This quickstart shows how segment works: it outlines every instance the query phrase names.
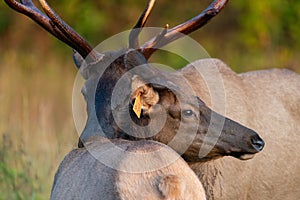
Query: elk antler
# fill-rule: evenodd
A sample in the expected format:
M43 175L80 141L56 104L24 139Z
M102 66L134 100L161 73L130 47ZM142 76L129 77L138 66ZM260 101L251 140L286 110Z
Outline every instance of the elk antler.
M171 42L180 38L200 28L205 25L208 21L218 14L225 6L228 1L229 0L215 0L203 11L200 14L193 18L169 30L167 30L168 28L168 24L166 27L162 32L162 33L155 37L150 40L140 47L140 50L147 59L158 49L166 45Z
M45 0L38 0L42 6L44 11L45 11L46 15L41 11L33 4L32 0L20 0L20 2L13 0L5 0L6 3L13 9L27 16L33 20L58 39L65 43L75 50L84 58L86 58L88 63L94 62L98 61L99 57L99 53L95 52L90 44L80 35L75 31L56 14L53 10L47 3Z
M135 25L130 33L129 38L129 48L138 48L139 46L138 40L138 36L145 24L153 8L155 1L156 0L149 0L149 1L146 7Z

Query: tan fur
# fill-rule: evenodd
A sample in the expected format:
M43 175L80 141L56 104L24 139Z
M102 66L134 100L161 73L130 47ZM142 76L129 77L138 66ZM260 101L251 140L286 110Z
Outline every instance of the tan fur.
M300 76L293 72L283 69L276 69L251 72L238 75L229 68L222 61L215 59L206 59L208 60L196 61L185 68L181 71L187 78L200 98L210 106L212 107L210 96L208 92L207 87L201 77L197 75L196 69L206 69L211 67L217 65L224 83L226 98L226 111L225 115L251 128L260 134L266 143L264 150L249 161L241 161L230 157L226 157L213 161L202 163L191 164L192 169L197 173L205 188L209 199L232 200L230 199L264 200L268 199L277 200L284 199L295 200L300 198L300 145L297 144L300 142Z
M91 141L86 143L86 147L73 150L65 157L56 174L51 195L51 199L93 199L114 200L118 199L123 200L164 200L205 200L205 192L200 182L197 177L182 158L174 151L165 145L152 141L127 141L119 139L110 140L95 136ZM126 151L121 156L117 155L117 159L113 160L115 169L111 168L104 163L100 162L102 158L113 159L116 152L116 148L122 149ZM159 166L167 158L176 158L173 163L166 166ZM146 168L153 163L157 163L157 169L151 170ZM153 151L156 153L147 158L142 155ZM131 157L128 152L138 154L141 158ZM97 161L96 157L100 158ZM135 170L142 170L140 172Z

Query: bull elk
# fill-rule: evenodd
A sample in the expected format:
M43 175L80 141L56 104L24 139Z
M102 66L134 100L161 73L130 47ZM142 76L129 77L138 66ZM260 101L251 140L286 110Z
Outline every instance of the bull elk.
M241 159L248 154L254 154L262 150L264 142L254 131L245 127L238 123L218 114L207 107L200 97L186 91L190 89L188 84L182 80L181 72L167 73L148 64L147 59L159 48L199 28L223 9L227 1L221 0L216 0L205 10L194 18L171 29L164 29L162 33L139 47L138 36L145 24L155 1L151 0L148 4L131 33L129 37L129 48L113 52L100 53L94 50L91 45L63 21L44 0L39 1L47 15L45 15L29 0L19 2L9 0L5 0L12 8L30 17L53 35L73 48L75 63L86 80L86 85L81 89L87 103L88 118L86 128L80 137L79 147L83 146L85 141L96 134L110 138L117 138L134 139L143 138L152 139L167 144L173 139L179 129L186 134L180 134L180 138L176 140L174 148L177 152L182 153L188 161L200 161L212 159L226 155L232 155ZM198 151L209 130L212 137L220 136L213 150L203 157L199 159ZM151 129L138 129L138 127L146 127L150 124L159 124L160 116L166 113L166 121L159 133L149 137ZM112 105L112 97L116 84L121 78L125 79L121 95L126 97ZM137 96L139 96L141 107L141 116L137 117L132 108ZM128 110L132 119L137 126L127 126L127 121L122 121ZM218 127L209 129L210 124L217 126L221 121L223 126L219 133ZM186 151L182 152L188 144L184 141L192 141L192 143ZM127 132L123 131L124 127L131 130ZM101 77L98 77L99 73L103 73ZM196 132L195 135L188 132ZM134 71L137 66L138 70Z
M39 11L33 3L29 0L18 2L9 0L5 0L10 7L30 17L50 33L74 49L73 57L76 64L86 81L82 91L87 104L88 119L84 130L80 137L79 147L87 146L89 140L98 135L111 139L120 138L131 140L152 139L169 145L185 159L196 173L204 186L208 199L297 199L300 195L298 188L300 181L299 165L300 157L297 153L300 149L295 141L299 141L300 119L299 93L300 83L300 76L288 70L269 70L237 74L220 61L216 59L197 60L177 72L168 73L157 69L149 64L148 60L156 50L200 28L224 8L228 0L214 0L208 8L192 19L171 29L167 26L160 34L142 45L139 44L138 37L146 22L154 4L154 0L150 0L147 6L129 36L129 47L115 52L100 53L93 49L91 45L63 21L49 6L45 0L39 0L46 15ZM205 78L197 72L209 71L213 66L217 68L224 83L224 95L220 96L226 103L226 114L230 119L212 111L211 92L206 80L214 80L216 73L205 73ZM121 100L114 102L112 97L117 84L120 79L124 80ZM248 159L264 148L264 142L253 129L259 132L267 142L266 150L245 163L227 156L231 156L241 159ZM161 116L165 117L163 126L153 135L152 128L160 124ZM200 154L202 146L214 146L207 154ZM138 112L134 111L135 101L139 104ZM59 170L55 180L55 185L60 176Z

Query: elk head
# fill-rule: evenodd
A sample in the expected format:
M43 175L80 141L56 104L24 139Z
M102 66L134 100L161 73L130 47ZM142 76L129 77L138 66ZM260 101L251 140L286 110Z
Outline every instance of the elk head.
M263 149L264 142L254 131L215 112L208 108L198 95L192 92L179 71L168 73L151 66L147 61L156 50L198 29L204 25L224 8L228 0L215 0L205 10L195 17L171 29L167 25L162 32L144 44L139 46L138 37L147 20L155 1L149 0L148 4L129 36L129 47L115 52L99 53L84 39L60 18L51 8L45 0L39 0L46 14L42 12L29 0L23 0L19 2L12 0L4 0L7 4L15 10L28 16L57 38L73 48L73 58L82 75L86 80L82 92L87 103L88 120L85 128L80 137L79 146L83 146L85 141L96 135L100 135L110 138L123 138L133 140L146 139L153 139L169 145L188 161L200 161L213 159L221 156L230 155L242 159L246 158L245 155L257 153ZM202 144L211 145L213 149L202 156L198 155ZM119 98L112 98L115 94Z

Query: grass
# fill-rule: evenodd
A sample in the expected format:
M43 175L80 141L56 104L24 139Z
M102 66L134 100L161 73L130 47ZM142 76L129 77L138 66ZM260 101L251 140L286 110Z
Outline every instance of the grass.
M78 135L75 130L72 116L71 107L73 81L75 76L75 70L72 64L71 59L67 62L52 55L45 56L37 52L19 52L14 49L11 50L7 49L1 53L0 66L0 100L1 104L0 111L0 199L48 199L50 194L54 174L60 162L68 151L75 146ZM45 59L37 59L42 56Z

